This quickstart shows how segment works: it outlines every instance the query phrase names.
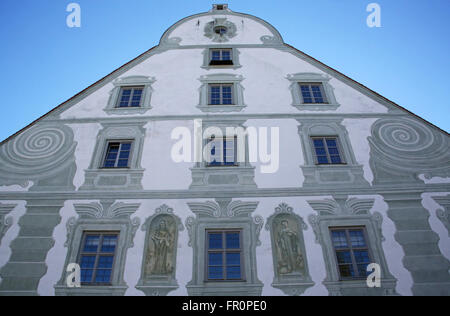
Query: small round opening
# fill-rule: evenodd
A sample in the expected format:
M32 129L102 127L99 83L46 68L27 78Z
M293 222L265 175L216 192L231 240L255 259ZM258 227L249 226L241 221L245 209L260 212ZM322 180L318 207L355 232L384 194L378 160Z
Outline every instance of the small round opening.
M214 28L215 33L221 35L221 36L227 33L227 28L223 26L218 26Z

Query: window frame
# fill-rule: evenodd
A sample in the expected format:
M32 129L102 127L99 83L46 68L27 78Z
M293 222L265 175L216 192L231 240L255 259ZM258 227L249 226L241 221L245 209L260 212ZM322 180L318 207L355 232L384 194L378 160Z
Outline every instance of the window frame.
M354 254L354 250L366 250L368 254L369 258L369 264L374 261L371 249L371 244L367 232L367 228L364 226L330 226L328 228L330 236L331 244L334 254L335 265L340 281L364 280L367 279L367 275L361 276L359 274L358 265L355 258ZM340 266L337 255L338 251L349 251L351 256L351 263L352 269L355 274L355 277L343 277L340 270ZM350 241L349 230L361 230L363 233L364 239L366 246L365 248L353 248ZM346 236L346 240L348 247L341 249L336 249L334 243L332 232L335 231L345 231Z
M143 103L145 96L145 86L135 85L137 86L121 86L120 89L116 103L115 108L118 109L125 109L142 108ZM131 93L129 101L127 106L121 106L123 94L124 90L128 90L131 89ZM141 94L138 106L133 106L131 105L133 101L134 94L136 90L141 90Z
M243 244L243 229L225 229L216 228L212 229L205 229L205 257L204 269L205 267L204 281L205 283L218 282L222 283L237 282L246 282L245 269L244 255ZM226 253L240 253L240 263L241 279L226 279L226 270L227 266L226 261ZM209 276L209 253L222 253L223 255L222 261L223 273L223 279L210 279ZM222 234L223 249L214 249L210 250L209 245L209 234L220 233ZM239 233L239 249L226 249L226 233Z
M345 153L343 149L340 141L340 137L335 135L336 136L310 136L310 142L312 149L313 156L315 165L318 166L324 166L337 165L335 166L343 165L347 165L345 157ZM319 163L318 154L317 156L314 140L318 140L319 139L324 140L324 143L327 156L329 163ZM341 161L341 163L332 163L331 156L329 152L328 145L326 141L330 139L334 139L336 141L337 147Z
M120 238L120 231L83 231L82 234L81 241L77 257L77 263L81 266L81 259L83 255L90 256L95 256L95 261L92 278L91 278L94 282L82 282L81 285L94 287L95 286L112 286L113 284L112 280L114 275L115 266L117 261L117 257ZM117 236L117 243L113 255L113 260L110 277L110 282L95 282L95 279L97 274L99 259L102 254L109 255L112 253L103 253L99 251L102 244L105 236ZM94 236L99 234L100 240L98 248L95 254L93 253L86 253L82 250L84 249L87 236Z
M236 105L235 98L234 88L234 84L230 83L212 83L208 84L208 106L213 107L224 107L229 106L231 107ZM212 88L214 88L215 87L220 87L220 95L219 100L220 98L220 103L218 104L213 104L212 101ZM223 94L224 96L223 88L226 87L230 87L231 89L231 104L224 104L224 99Z
M106 140L106 144L103 155L102 154L103 159L101 161L100 169L105 170L114 170L125 169L129 169L131 168L130 164L132 160L133 156L132 158L134 147L134 140L129 139L127 140ZM106 167L105 165L107 156L109 152L110 145L115 143L119 143L120 147L116 158L115 165L114 167ZM127 144L125 143L130 143L130 148L129 152L130 152L128 159L127 166L125 167L118 167L117 165L120 159L119 160L121 149L123 144Z
M213 48L209 49L209 66L234 66L233 52L233 48ZM219 60L213 60L213 54L215 51L219 51L220 56ZM225 51L229 53L230 59L226 60L223 59L223 54Z
M212 162L205 161L205 163L206 167L210 168L231 167L237 167L241 165L238 161L238 137L239 136L235 135L231 137L224 136L220 137L222 140L222 157L224 161L223 161L219 164L212 164ZM232 163L227 164L225 160L226 160L226 149L225 142L229 140L233 140L234 146L234 162ZM208 144L216 139L216 137L210 137L210 138L206 140L205 146L209 145Z
M303 105L327 105L329 104L327 96L323 83L319 82L298 82L300 93L300 98ZM318 86L319 88L324 102L316 102L316 98L312 89L313 86ZM303 95L302 86L307 86L313 102L305 102L305 99Z

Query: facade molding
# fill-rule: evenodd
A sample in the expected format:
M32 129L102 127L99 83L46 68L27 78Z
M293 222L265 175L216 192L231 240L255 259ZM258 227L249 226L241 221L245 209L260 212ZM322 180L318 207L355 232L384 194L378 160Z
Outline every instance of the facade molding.
M144 126L146 123L142 122L133 124L128 123L116 124L103 124L103 128L99 133L89 169L85 170L85 182L79 191L96 190L139 190L143 188L141 182L144 171L141 166L142 154L146 132ZM102 164L106 153L108 142L113 141L119 141L122 140L128 140L132 141L130 161L128 168L112 168L110 169L102 168Z
M259 281L257 276L256 247L260 245L259 237L264 221L262 217L258 216L252 217L251 215L258 206L258 202L249 202L233 201L230 199L216 199L216 202L207 201L203 202L188 203L189 208L197 217L188 217L185 226L187 227L189 235L189 246L193 248L194 253L193 258L193 271L192 280L187 284L188 295L193 296L230 295L235 296L260 296L262 291L263 284ZM205 248L206 242L206 229L238 229L242 230L242 246L244 258L243 274L245 275L245 279L241 281L227 282L215 282L207 281L205 276L206 266Z
M381 214L377 212L370 212L374 204L374 199L364 199L354 198L348 199L348 196L343 195L341 196L335 195L333 200L329 199L312 201L307 201L310 205L318 214L309 216L308 220L314 231L316 238L316 242L322 246L323 253L325 260L327 275L323 283L328 290L331 296L364 295L396 295L396 286L397 280L390 274L384 254L382 244L384 240L381 229L383 218ZM381 266L381 288L368 288L365 279L361 280L341 280L337 266L335 252L330 235L329 229L332 227L363 227L367 233L368 237L369 250L373 261Z
M342 124L342 119L335 118L329 119L324 118L310 119L296 119L300 124L298 131L301 141L305 161L305 165L301 166L305 178L304 187L315 186L327 186L335 188L336 185L358 185L359 187L370 186L364 177L363 166L358 164L346 129ZM337 165L320 165L316 162L313 143L311 137L316 137L318 136L329 137L331 136L336 137L340 151L341 158L344 163Z
M57 296L75 296L104 295L123 296L128 288L123 278L125 268L126 256L128 249L134 247L134 237L140 224L139 217L131 218L140 206L139 202L134 204L118 202L114 200L102 200L99 202L94 202L86 204L74 204L74 208L78 215L78 218L72 217L66 222L67 236L65 246L68 250L62 276L55 288ZM116 251L113 272L111 279L111 285L107 286L83 286L80 288L71 288L67 287L66 282L68 275L65 268L71 263L77 263L82 240L84 232L94 232L97 231L101 232L108 231L114 231L119 232L119 239Z
M117 79L113 81L114 89L110 91L110 95L107 106L104 110L107 114L128 115L141 115L152 109L151 104L151 98L153 90L151 85L157 80L153 77L141 76L130 76ZM132 86L140 86L144 87L141 102L141 107L135 107L119 108L117 105L119 100L120 94L121 89L125 87L129 87Z
M307 289L315 284L312 280L309 271L305 244L303 234L303 230L307 230L308 227L301 217L293 212L293 208L286 203L282 203L275 208L275 213L269 217L266 223L265 229L271 233L272 252L274 268L274 280L271 287L281 289L286 295L297 296L302 295ZM283 227L283 222L286 223Z
M166 296L170 292L175 290L179 287L176 278L176 269L178 242L178 238L179 232L183 231L184 227L179 217L174 214L174 210L165 204L155 210L155 213L147 219L141 228L146 234L141 272L141 277L136 288L144 292L146 296ZM159 227L164 221L164 228Z
M304 111L325 111L336 110L340 105L336 100L334 93L334 89L329 83L331 77L327 76L317 73L299 73L295 74L288 75L287 79L291 82L290 88L292 95L293 101L292 105L299 110ZM300 87L300 83L318 83L322 84L325 94L325 98L327 102L323 104L305 104L302 100Z
M433 200L443 207L444 208L437 209L436 214L439 219L447 229L450 239L450 195L446 195L448 196L433 197Z

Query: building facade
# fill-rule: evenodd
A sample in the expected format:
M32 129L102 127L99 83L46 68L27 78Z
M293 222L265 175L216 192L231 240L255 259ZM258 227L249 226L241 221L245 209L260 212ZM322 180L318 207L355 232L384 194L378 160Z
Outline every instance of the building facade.
M448 134L360 84L285 43L276 28L259 18L231 11L227 5L214 5L211 11L183 19L168 29L158 45L99 81L2 143L0 149L0 295L270 295L450 295L450 143ZM380 286L369 287L366 280L372 271L379 272ZM375 270L366 269L375 262Z

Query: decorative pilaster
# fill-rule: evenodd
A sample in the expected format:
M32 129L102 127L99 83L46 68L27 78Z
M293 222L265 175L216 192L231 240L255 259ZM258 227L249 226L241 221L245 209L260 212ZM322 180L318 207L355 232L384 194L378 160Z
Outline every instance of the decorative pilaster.
M0 243L7 230L12 226L13 222L13 221L12 217L7 217L8 214L14 209L16 205L12 205L2 204L0 202Z
M395 239L402 247L405 253L403 261L404 267L410 271L414 282L412 289L414 295L423 296L446 296L450 295L450 263L442 254L438 245L439 237L431 228L429 222L429 212L422 205L421 193L410 193L408 194L383 194L384 199L389 206L388 216L395 224L396 228Z
M64 204L64 200L32 200L27 202L27 209L26 214L21 217L19 221L20 231L17 237L11 244L11 256L8 263L0 270L0 275L2 279L0 286L0 295L21 295L38 295L37 291L40 280L47 272L47 266L45 262L48 252L54 245L53 233L54 229L60 222L61 218L59 213Z
M437 197L433 197L434 200L444 208L442 209L437 209L436 214L439 219L444 225L447 229L450 237L450 195L446 195L448 196Z

